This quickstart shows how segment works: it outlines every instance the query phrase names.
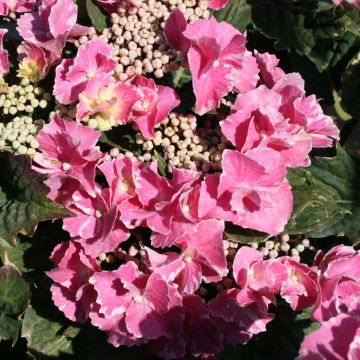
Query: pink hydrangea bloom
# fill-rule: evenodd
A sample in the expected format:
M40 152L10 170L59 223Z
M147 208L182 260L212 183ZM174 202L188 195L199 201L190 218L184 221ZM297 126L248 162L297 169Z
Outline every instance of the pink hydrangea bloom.
M23 42L17 47L18 57L18 61L24 65L25 69L25 75L33 81L38 81L44 79L49 72L50 68L58 59L57 55L54 53L28 42ZM21 68L20 70L20 75L23 75Z
M0 76L4 76L5 75L9 72L9 68L8 51L4 49L3 44L3 39L8 30L6 29L0 29Z
M298 360L356 360L360 358L360 312L358 311L338 315L321 324L320 328L312 332L306 336L301 345Z
M279 152L282 161L285 165L293 167L302 166L307 166L311 163L308 155L312 147L312 139L304 130L301 126L290 125L288 119L285 119L280 110L282 98L278 93L263 86L261 86L256 89L251 91L246 94L238 96L232 110L233 113L221 122L222 133L235 145L238 150L244 153L250 149L259 148L270 148Z
M18 25L17 29L22 37L27 41L55 53L60 56L66 41L78 36L87 34L88 28L76 24L77 16L77 7L72 0L43 0L37 12L26 13L19 18L17 23Z
M222 291L217 297L209 302L209 309L224 337L224 343L237 344L243 344L249 341L252 335L266 330L266 324L274 318L273 314L268 313L267 308L270 302L276 303L275 294L279 292L282 284L287 279L287 274L285 266L275 261L265 260L260 252L250 247L244 246L239 249L234 259L233 266L233 275L236 283L241 289L234 288Z
M191 41L191 46L188 52L188 59L189 65L192 75L193 87L196 98L196 112L201 115L210 110L218 107L221 99L231 91L241 92L246 92L254 89L258 81L258 69L255 58L245 49L245 36L243 35L230 25L224 22L219 23L213 18L206 20L200 20L188 26L182 34Z
M111 192L112 194L112 200L114 204L121 204L125 200L132 197L136 196L135 189L135 185L133 179L134 173L138 167L140 167L140 162L133 161L127 157L123 159L119 159L111 161L104 162L98 167L102 172L105 176Z
M346 6L350 6L358 8L360 8L360 0L333 0L333 3L336 5L344 4Z
M61 118L56 115L53 115L49 124L45 125L38 135L37 138L41 152L37 152L33 159L40 167L35 165L34 170L54 176L64 174L77 178L82 184L87 192L95 197L95 168L103 156L100 150L96 147L96 143L101 134L92 129L72 121L68 121Z
M212 219L200 222L195 226L193 231L177 239L177 244L181 247L182 253L169 252L164 254L160 254L146 247L147 259L151 270L158 272L167 280L172 281L178 285L178 291L181 293L192 293L196 291L200 285L202 280L206 282L211 282L220 281L228 272L224 251L222 237L224 229L224 225L222 221Z
M166 327L163 322L162 316L170 311L171 295L171 287L158 273L154 273L149 276L139 271L134 262L130 261L115 271L95 273L89 281L93 284L97 294L98 313L103 315L107 320L113 321L113 326L110 330L110 334L109 341L116 346L124 344L135 344L138 338L140 341L156 339L167 335ZM101 329L107 324L102 324L96 320L99 315L93 317L91 313L90 316L95 326L98 322Z
M131 4L133 6L140 6L140 5L143 0L96 0L96 3L104 10L109 14L116 13L118 9L122 7L126 7L127 4Z
M293 310L296 311L304 309L310 306L314 305L317 295L316 273L306 265L298 262L291 258L283 256L277 259L277 261L285 266L287 273L287 279L282 283L280 291L280 296L284 298L290 305Z
M222 157L222 167L223 171L220 176L216 174L207 176L201 186L199 204L199 215L204 218L214 217L230 221L243 227L274 234L281 232L289 219L292 209L292 196L289 184L285 178L285 168L278 153L271 149L256 149L249 151L244 155L237 151L225 150ZM273 217L275 212L277 216Z
M20 13L31 11L34 7L36 3L36 0L0 0L0 15L4 16L8 16L9 11Z
M211 317L203 299L196 295L193 294L189 295L184 295L172 310L173 314L169 313L164 317L168 330L168 336L149 342L148 347L152 352L167 359L182 358L188 358L205 359L212 358L217 355L222 351L222 334L217 328L216 324Z
M193 295L184 295L182 301L185 310L184 333L189 351L192 356L202 358L211 358L219 354L223 349L221 332L217 329L216 324L211 317L203 299L197 295L191 294Z
M81 243L85 253L91 256L96 257L103 253L114 250L118 245L129 237L129 232L120 221L118 217L118 210L111 197L112 193L109 189L96 188L96 196L93 197L88 194L81 185L78 179L65 175L61 175L51 178L45 182L51 190L48 196L51 200L63 205L74 214L72 216L63 219L63 229L69 232L73 240Z
M245 36L229 24L223 22L219 23L213 18L206 20L199 20L191 24L187 25L184 32L185 21L180 17L184 17L180 10L176 11L169 18L165 27L165 35L168 43L176 49L183 52L187 51L187 61L192 74L193 87L196 98L196 112L201 115L208 111L218 107L222 98L232 91L243 93L254 89L259 79L258 74L259 70L255 58L245 49Z
M312 138L312 146L318 148L331 147L335 140L339 140L339 130L334 123L332 118L324 114L322 109L314 95L296 99L294 103L294 116L295 118L294 122L300 124L305 123L304 127L306 131Z
M136 123L143 136L147 139L152 138L154 133L154 127L162 121L168 115L171 110L180 104L180 101L175 91L171 88L166 86L156 85L154 81L143 76L137 76L133 82L136 87L136 91L140 98L134 105L132 109L131 120Z
M320 252L315 259L315 265L318 270L318 294L312 315L316 321L323 322L340 313L352 311L358 307L360 296L360 254L351 247L347 247L343 245L339 245L328 252L325 256Z
M269 260L263 260L263 256L262 253L250 247L243 246L237 252L233 262L233 271L234 279L241 289L248 289L255 292L263 297L263 301L266 303L269 301L275 302L274 294L278 293L281 287L288 277L287 269L282 263Z
M151 238L152 244L157 247L165 247L170 246L176 242L177 238L193 228L193 222L188 220L185 214L190 210L186 207L181 209L181 201L179 200L184 193L190 190L198 182L200 174L196 170L175 169L172 170L173 175L171 179L160 176L157 169L157 162L155 161L150 164L138 169L134 174L135 191L137 196L123 202L120 206L121 218L124 223L129 228L146 225L153 231Z
M108 13L110 14L112 13L116 13L117 10L119 6L122 2L121 0L96 0L96 2L99 6L100 8L104 10Z
M218 10L225 7L227 4L229 0L212 0L208 2L208 7L215 10Z
M133 86L120 82L115 82L112 78L103 76L99 74L87 82L85 90L79 95L79 103L77 107L76 117L78 121L86 117L93 117L97 119L99 128L104 131L108 130L113 126L128 123L131 111L135 103L139 100L139 96Z
M254 53L256 60L260 70L261 79L262 83L268 87L269 89L273 87L276 82L282 78L286 73L278 66L279 60L275 55L267 53L260 53L255 50Z
M51 255L51 259L56 268L46 273L55 283L51 286L52 298L56 306L64 313L66 317L73 321L84 322L88 319L89 312L92 304L95 300L96 294L92 286L88 281L90 277L97 271L101 270L99 264L91 257L85 255L80 245L70 241L65 241L55 247Z
M112 74L116 66L116 61L112 59L110 46L102 40L98 39L94 39L79 47L77 55L74 59L66 59L62 60L61 64L56 68L56 72L54 88L54 94L57 100L64 104L69 104L78 100L79 94L84 91L89 80L98 75L103 76L107 74Z
M208 309L218 328L222 332L224 344L246 344L251 338L255 334L266 331L266 326L275 316L267 311L267 307L262 300L260 295L247 289L241 290L233 288L221 292L212 300L208 304Z
M189 40L183 36L183 32L185 31L187 26L187 22L185 17L181 10L177 6L172 12L166 22L164 28L164 35L167 42L170 46L176 50L181 53L181 55L186 57L186 55L190 47L190 40ZM183 59L182 63L186 66L188 66L188 63L186 59Z
M184 329L185 309L182 303L182 297L172 285L169 289L169 295L170 299L169 306L169 310L166 314L162 314L162 318L163 324L166 329L166 336L162 336L155 340L150 340L147 344L147 348L153 353L166 359L180 359L184 357L186 349L186 340L184 336Z
M312 137L312 143L313 147L326 147L331 146L334 140L339 140L339 131L331 117L325 115L322 110L315 97L316 96L305 96L304 81L298 73L292 73L284 76L276 82L272 89L279 93L282 97L282 102L280 110L284 117L289 119L290 124L302 126L307 133Z

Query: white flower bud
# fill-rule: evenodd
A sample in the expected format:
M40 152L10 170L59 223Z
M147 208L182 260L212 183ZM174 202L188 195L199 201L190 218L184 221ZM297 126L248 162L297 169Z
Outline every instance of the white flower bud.
M24 155L27 154L27 148L23 145L22 145L17 149L17 153L20 155Z
M30 142L30 147L35 149L39 147L39 144L37 140L35 139Z
M27 155L32 156L34 156L36 154L36 150L32 148L28 148L27 151Z

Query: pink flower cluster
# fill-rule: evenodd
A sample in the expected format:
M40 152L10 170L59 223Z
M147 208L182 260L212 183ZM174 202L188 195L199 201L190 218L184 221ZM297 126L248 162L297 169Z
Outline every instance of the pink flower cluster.
M360 306L359 302L360 296L360 254L351 247L341 245L333 248L325 255L320 251L315 258L313 270L317 272L317 298L313 309L312 316L315 320L321 323L320 328L306 336L301 346L298 359L304 360L323 359L345 359L354 360L360 358Z
M360 1L358 0L333 0L333 3L336 5L344 4L345 6L349 6L353 7L360 8Z
M13 12L22 13L31 11L35 8L36 0L0 0L0 15L3 16L7 16L11 10L11 12Z
M152 138L155 126L161 122L169 113L172 109L179 105L179 99L174 90L169 87L155 84L153 80L141 76L137 76L127 83L115 79L112 75L117 64L111 57L111 47L100 39L94 39L79 48L77 55L74 59L64 59L56 69L56 73L54 89L54 94L59 102L66 105L77 102L75 118L79 121L92 118L96 119L97 127L104 131L109 130L113 126L121 125L132 121L136 123L145 138Z
M220 353L224 344L245 344L255 334L266 330L266 324L274 318L268 310L279 295L296 311L314 305L313 318L325 324L338 314L357 310L355 295L360 291L355 267L359 254L347 248L336 248L324 256L319 254L312 269L286 256L275 260L264 260L261 252L249 247L241 247L232 263L226 261L223 239L225 222L274 235L283 231L292 211L292 192L286 177L287 168L310 165L309 154L312 147L329 147L340 135L331 118L324 114L316 98L305 94L304 83L299 74L285 74L278 65L279 61L274 55L249 52L245 47L246 36L227 23L217 21L213 18L188 24L180 10L176 9L167 20L164 31L168 44L178 51L182 66L190 70L196 99L195 112L200 116L219 107L229 94L236 96L227 117L222 117L219 126L230 145L222 154L220 171L204 175L194 166L188 170L177 168L170 162L171 177L159 175L157 161L146 163L126 157L108 161L98 144L102 131L133 122L146 140L153 137L155 128L181 102L175 90L138 74L123 83L115 73L117 63L112 56L111 47L101 39L96 38L80 46L74 58L62 58L62 52L67 43L89 31L77 23L77 7L72 0L43 0L32 12L34 1L6 2L6 9L24 13L18 18L17 29L24 41L18 46L19 74L38 81L46 77L52 66L56 64L53 94L60 104L74 107L74 120L64 119L54 113L38 135L39 150L34 157L34 169L49 176L45 182L50 190L48 198L70 210L72 216L63 219L63 228L70 234L70 240L58 245L50 258L56 267L47 273L54 282L51 289L54 302L69 320L83 322L90 319L91 323L107 333L109 342L115 346L144 344L156 354L168 359L185 357L210 358ZM228 275L234 282L207 302L200 295L202 286L221 281ZM4 31L0 32L0 76L9 71L8 53L3 47ZM116 259L112 271L102 270L100 258L109 253ZM140 255L123 254L136 234ZM150 239L140 239L139 228L148 229ZM101 0L105 8L115 6L119 2ZM215 9L227 2L214 0L210 3Z

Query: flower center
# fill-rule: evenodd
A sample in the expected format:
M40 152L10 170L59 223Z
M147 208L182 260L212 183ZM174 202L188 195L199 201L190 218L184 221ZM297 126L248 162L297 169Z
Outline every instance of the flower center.
M89 70L86 74L86 77L89 79L95 76L96 72L92 70L90 72Z
M189 213L190 209L188 205L184 205L183 208L183 212L185 213Z
M71 167L71 165L69 163L65 162L64 162L62 166L63 170L66 171L70 169Z
M101 210L97 210L95 211L95 215L97 218L101 218L103 214L102 214Z
M134 302L139 303L141 303L143 300L143 296L141 295L137 295L133 297Z
M145 100L143 101L142 102L142 106L144 110L147 110L148 109L150 104L149 101Z
M294 274L291 276L291 280L295 282L299 281L298 280L298 277Z

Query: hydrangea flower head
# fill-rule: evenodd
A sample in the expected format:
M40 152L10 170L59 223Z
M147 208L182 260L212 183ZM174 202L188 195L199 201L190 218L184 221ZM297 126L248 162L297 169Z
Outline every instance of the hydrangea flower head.
M336 316L323 323L320 328L307 335L301 345L298 360L322 360L320 359L338 360L342 359L355 360L359 358L360 354L360 318L358 310L357 312L344 313Z
M31 11L34 7L36 3L36 0L0 0L0 15L4 16L8 16L9 11L20 13Z
M165 247L170 246L183 234L188 230L193 229L193 223L188 221L183 214L183 209L180 208L180 200L181 195L191 188L195 183L199 181L199 172L192 170L178 169L174 168L172 179L167 179L159 175L157 168L157 162L155 161L150 164L138 169L134 174L135 191L137 196L131 199L125 201L120 205L121 217L122 221L130 228L146 224L149 228L153 230L152 238L152 245L156 247ZM184 220L190 228L183 224Z
M87 320L92 304L96 297L96 293L88 281L95 271L100 271L100 267L96 260L89 256L85 255L80 245L70 241L65 241L55 247L51 255L51 259L56 268L46 273L55 283L51 286L52 298L56 306L64 313L66 317L73 321L84 322Z
M139 100L139 96L133 86L122 82L116 82L108 76L105 77L98 75L87 82L85 90L79 95L79 103L77 106L76 118L79 120L86 118L92 118L96 119L97 127L102 131L110 130L113 126L126 124L129 119L131 111L135 103Z
M285 118L281 112L282 97L274 91L269 89L264 86L261 86L243 95L239 95L232 109L233 113L221 122L221 128L223 133L236 147L240 151L244 153L250 149L261 148L269 148L279 152L282 161L288 166L294 167L299 166L308 166L310 162L309 155L312 145L312 139L302 127L295 127L289 124L289 120Z
M43 0L38 11L24 14L18 19L18 30L20 35L27 41L33 44L55 53L60 56L66 41L74 37L87 34L88 28L76 24L77 16L77 7L72 0Z
M245 49L245 41L246 37L229 24L223 22L219 23L213 18L206 20L200 20L188 25L184 28L186 21L180 10L176 10L169 18L165 28L165 35L169 44L179 51L186 52L188 65L192 74L193 89L196 97L196 113L202 115L208 111L218 107L222 98L230 92L233 91L242 93L254 89L258 81L258 74L259 70L254 57Z
M292 208L292 196L289 185L285 178L285 168L278 153L271 149L256 149L247 152L245 155L233 150L225 150L222 157L222 167L223 171L221 175L208 175L202 185L199 203L199 214L203 217L214 217L230 221L243 227L265 232L272 234L276 234L282 231L290 216ZM277 217L273 216L275 210Z
M102 40L98 39L94 39L79 47L77 55L74 59L64 59L56 69L56 73L54 89L54 94L59 102L63 104L69 104L77 100L80 93L84 91L89 80L99 75L103 76L112 73L116 66L116 62L111 57L111 49L109 45Z
M99 162L103 155L96 146L97 141L101 134L88 127L85 127L75 122L65 120L55 115L53 115L49 124L45 125L38 135L37 139L40 145L41 152L36 153L34 160L41 167L35 167L37 171L55 176L56 175L67 174L79 180L87 191L93 196L95 195L95 185L94 181L95 175L95 167Z
M49 71L51 66L58 60L56 54L31 43L27 42L23 42L17 49L18 53L19 67L18 72L18 76L22 78L27 78L32 82L36 82L45 78Z
M170 112L170 111L181 103L174 89L169 87L155 84L154 80L141 76L137 76L133 82L136 87L136 91L140 98L134 105L131 116L132 121L136 123L144 138L149 139L153 137L155 126L161 122Z
M170 308L170 286L158 273L154 273L149 276L141 272L137 267L134 262L130 261L117 270L110 272L100 272L95 274L90 280L97 292L97 304L99 304L99 308L98 312L108 318L113 319L116 324L110 331L118 332L117 326L123 333L109 334L114 340L115 345L125 344L137 339L149 340L158 338L167 335L166 328L162 320L162 315L167 313Z
M315 265L318 270L318 292L316 302L312 314L313 318L320 322L325 321L338 314L355 310L358 306L358 301L360 294L360 273L359 268L360 254L351 247L340 245L332 249L326 254L319 253L315 259Z
M316 273L304 264L300 263L289 257L279 257L277 261L285 266L288 275L286 281L283 282L281 286L280 293L281 297L285 299L295 311L304 309L314 304L317 296L317 292Z
M179 293L192 293L196 291L200 285L202 280L209 282L219 281L228 273L222 239L224 228L223 222L218 220L206 220L194 225L194 230L177 239L177 244L182 250L181 254L170 252L163 254L159 254L148 248L147 251L147 257L151 269L155 272L161 273L164 278L177 284Z
M4 35L6 34L8 30L6 29L0 29L0 76L4 76L5 75L9 72L9 68L8 51L4 49L3 44Z

